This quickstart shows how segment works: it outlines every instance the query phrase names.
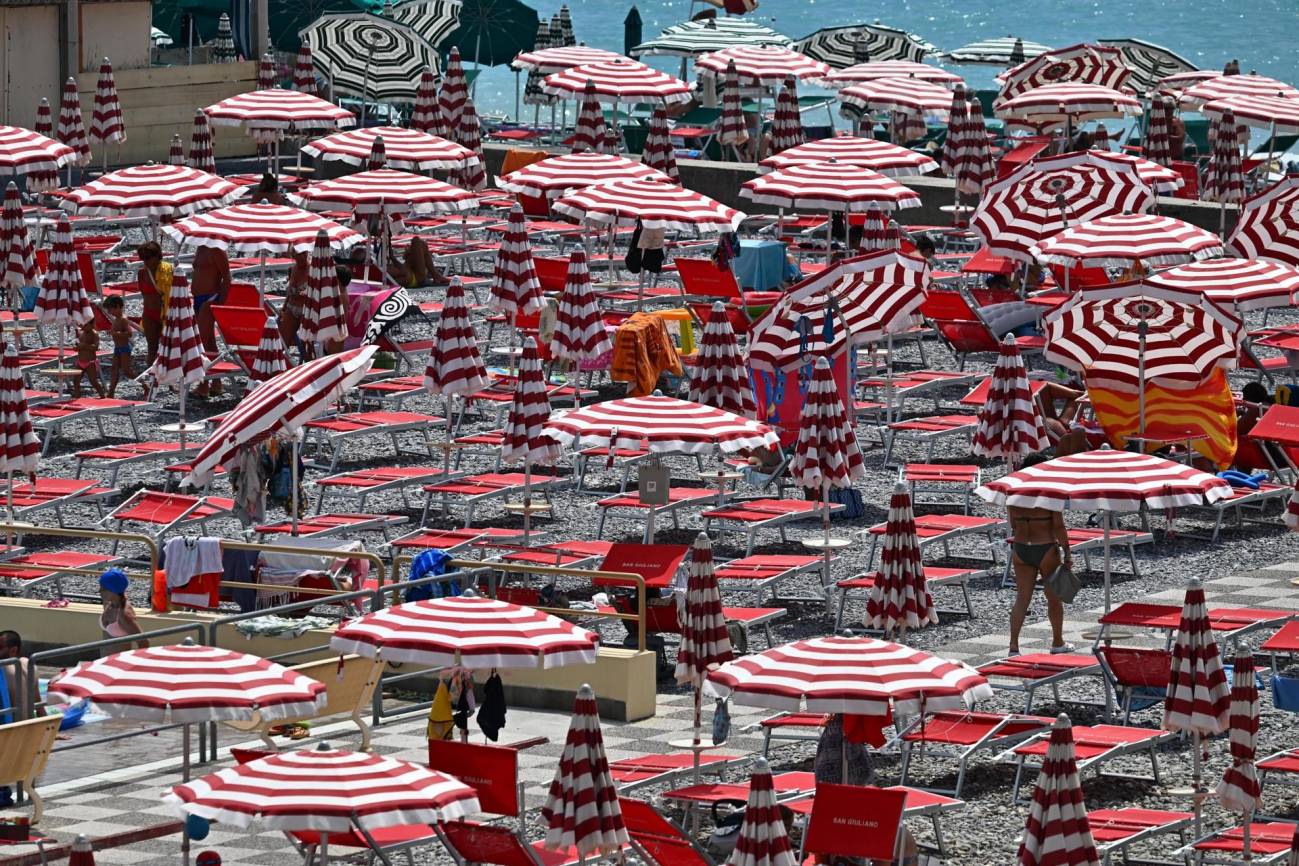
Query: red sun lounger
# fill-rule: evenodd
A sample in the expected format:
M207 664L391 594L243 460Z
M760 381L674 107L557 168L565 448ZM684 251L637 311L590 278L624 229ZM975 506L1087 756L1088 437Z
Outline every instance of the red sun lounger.
M30 407L29 412L34 428L44 432L42 451L43 456L53 440L61 436L66 425L88 420L94 421L100 440L108 438L102 422L106 416L116 416L125 418L131 426L133 441L141 440L137 420L137 412L141 409L153 405L149 402L115 399L82 397L73 399L51 401Z
M523 534L522 530L485 527L476 529L463 528L459 529L420 529L393 540L390 545L397 551L408 552L431 549L439 549L451 553L465 550L480 541L489 539L516 540L522 538Z
M1108 687L1113 690L1117 704L1123 712L1122 723L1128 725L1133 711L1154 707L1162 708L1171 672L1171 651L1161 648L1142 648L1099 644L1094 648Z
M983 535L987 540L991 560L995 565L1000 561L997 552L998 542L995 536L1000 533L1004 533L1008 525L1006 521L998 519L963 515L942 514L938 515L920 515L915 518L916 531L921 549L936 543L942 544L945 558L951 558L950 542L969 535ZM878 523L867 530L871 540L871 547L868 555L867 568L872 568L877 546L887 527L887 523Z
M103 554L72 551L44 551L20 555L0 561L0 578L16 588L20 596L25 596L33 589L47 582L53 582L58 593L62 596L61 578L65 575L74 574L76 569L90 569L100 571L120 562L120 558Z
M625 492L629 481L631 471L648 457L650 453L647 449L613 448L600 446L587 448L578 451L574 459L574 470L576 477L576 491L581 493L589 467L593 464L597 469L620 469L621 473L619 492ZM702 459L696 455L697 464L702 470Z
M661 815L655 807L645 801L619 796L619 803L625 825L632 845L645 861L656 866L718 866L715 862L681 826Z
M732 560L715 565L715 576L726 590L756 593L755 602L762 603L762 594L770 589L772 602L798 600L825 601L824 588L818 596L800 597L780 596L779 588L781 584L800 575L814 572L818 574L817 586L820 585L819 573L823 570L823 558L819 556L779 554L758 554Z
M975 615L968 584L970 578L984 574L987 570L952 567L942 567L925 565L923 569L926 586L931 590L953 587L958 588L962 593L966 615L972 619ZM878 570L869 573L838 581L839 600L836 617L835 630L840 630L843 626L846 605L850 595L857 595L867 599L879 575ZM955 611L947 610L939 613L952 613Z
M1053 718L1007 713L946 711L930 715L925 720L915 719L904 729L900 738L902 755L900 782L906 785L915 754L925 758L945 758L957 761L957 774L953 788L943 789L925 786L929 790L960 797L970 760L980 751L1002 751L1049 728L1053 722Z
M104 486L95 479L69 479L38 476L34 484L30 480L14 478L12 485L12 505L15 516L26 519L42 511L53 510L60 526L64 526L63 508L76 503L93 503L102 516L101 502L105 499L116 496L119 490ZM7 494L9 489L7 482L0 478L0 497L8 498Z
M304 517L297 521L297 534L301 537L322 537L367 532L381 532L387 540L391 530L408 522L408 518L400 515L361 513L339 513L335 512ZM262 536L286 535L294 532L291 518L256 526L255 531Z
M666 515L671 517L674 529L680 529L678 510L684 508L715 503L718 496L717 491L706 488L684 487L669 488L667 504L653 506L642 503L638 493L621 494L598 500L596 504L601 510L597 522L597 538L601 538L606 518L614 510L627 510L646 519L642 538L645 543L653 543L653 527L648 517Z
M1139 808L1130 808L1089 810L1088 822L1097 850L1107 864L1116 853L1126 862L1129 847L1160 835L1177 834L1185 845L1186 829L1192 825L1194 820L1193 813Z
M745 556L752 554L757 533L764 529L775 529L779 532L782 543L789 543L785 531L787 524L797 521L823 518L822 504L818 501L764 498L735 501L714 509L707 510L702 513L705 532L743 532L746 536ZM842 510L845 506L838 504L830 504L831 513Z
M747 802L749 787L748 781L741 783L703 783L666 791L661 795L663 800L682 805L705 806L733 801L741 803ZM802 771L775 773L772 780L777 799L784 799L811 794L817 785L814 773Z
M363 407L371 401L382 404L389 404L398 410L406 399L426 394L422 374L408 376L379 379L361 383L354 390L358 396L359 404Z
M945 440L960 439L971 440L977 425L977 417L973 415L949 414L922 417L890 423L878 429L884 449L883 464L889 466L894 447L900 442L911 442L926 447L926 462L933 463L937 446Z
M575 849L557 852L544 848L542 842L527 842L514 830L500 825L480 824L461 820L437 824L435 830L446 849L459 866L569 866L583 862L594 863L620 856L620 852L607 852L599 856L593 854L580 858Z
M407 488L415 486L422 487L445 477L446 473L439 467L381 467L372 469L359 470L328 476L317 481L319 492L316 512L320 515L327 495L331 493L355 499L359 510L364 510L367 497L372 495L394 491L400 492L404 508L411 508L407 495Z
M156 462L167 462L196 452L202 443L191 443L183 450L178 442L164 442L151 441L122 443L80 451L76 453L75 477L80 478L83 469L89 462L99 471L108 473L106 482L109 487L116 487L119 470L128 466Z
M695 767L695 756L689 752L677 752L665 754L654 754L608 762L611 776L620 793L626 793L643 786L662 784L671 784L686 776L693 774ZM740 755L701 753L698 757L698 764L701 772L721 776L729 765L741 759Z
M1045 687L1049 687L1057 704L1061 702L1058 686L1064 681L1084 677L1101 676L1101 666L1096 657L1090 654L1072 654L1030 653L999 659L980 666L977 670L986 677L993 688L1008 691L1020 691L1025 693L1024 713L1031 712L1036 690Z
M761 720L755 725L750 726L744 730L761 729L764 738L763 755L768 756L772 741L785 742L818 742L825 726L830 720L830 714L799 712L785 712Z
M525 487L525 473L483 473L475 475L464 476L424 486L426 497L421 523L426 523L431 508L436 502L445 515L453 504L463 506L466 512L465 523L466 528L472 524L478 506L488 501L522 497ZM534 472L531 478L530 491L544 502L547 491L560 481L557 477L538 474Z
M476 548L501 548L509 551L486 560L513 564L579 568L588 566L604 558L612 546L613 542L571 540L537 544L525 547L513 544L503 540L485 539L475 543Z
M119 532L128 524L137 524L140 530L158 542L171 531L196 527L206 535L208 522L215 518L230 516L234 508L234 500L220 497L203 497L141 489L99 522L110 524Z
M1152 775L1144 779L1160 785L1161 781L1157 757L1157 747L1177 737L1171 732L1138 727L1105 725L1088 726L1074 725L1073 730L1077 767L1080 774L1094 768L1101 775L1107 775L1100 770L1106 763L1119 757L1140 752L1147 753L1151 763ZM1001 756L1003 761L1016 764L1016 773L1012 791L1012 802L1019 802L1018 795L1026 770L1039 771L1049 745L1050 731L1046 730L1026 743L1015 747ZM1120 777L1128 780L1144 778L1125 770Z
M973 492L981 483L981 469L978 465L958 464L906 463L900 468L899 480L908 485L913 504L922 504L917 498L918 494L936 494L950 496L954 494L962 504L964 515L970 513ZM946 501L926 500L923 504L952 504Z
M1218 607L1208 609L1209 624L1212 630L1227 638L1238 638L1257 630L1279 628L1292 618L1292 612L1261 608ZM1182 605L1135 602L1125 602L1098 619L1104 631L1111 626L1147 629L1159 629L1173 632L1179 627Z
M948 387L970 387L979 381L980 375L957 372L933 370L918 370L898 373L893 376L863 377L858 384L870 401L883 403L887 420L897 420L907 398L932 397L935 412L941 412L940 395Z
M964 801L933 792L901 785L882 788L871 786L849 786L833 784L826 786L827 792L818 797L814 794L786 801L783 805L808 821L803 834L803 855L812 850L809 845L822 849L832 847L837 851L820 850L816 853L833 854L840 850L847 852L857 849L826 844L818 832L812 832L811 820L818 811L817 802L821 802L822 817L839 826L844 818L868 815L878 818L889 811L885 803L896 802L896 797L901 794L901 815L897 814L897 805L892 806L893 814L899 822L904 818L929 818L934 835L934 845L940 857L947 855L941 824L942 815L964 807ZM827 803L834 806L829 815L825 813ZM849 831L832 830L832 833L844 833ZM845 840L850 837L845 835L838 838Z
M347 413L311 421L305 425L309 442L314 442L318 458L321 451L327 450L329 455L328 464L317 463L328 473L333 473L343 448L354 439L377 436L389 438L396 457L400 458L403 453L398 436L403 433L418 433L422 439L423 447L417 454L431 459L435 456L429 434L429 429L446 426L445 419L433 415L395 410Z
M1208 866L1212 864L1238 864L1243 862L1244 846L1244 826L1237 826L1212 832L1173 852L1172 856L1181 857L1189 862L1193 859L1197 866ZM1265 866L1284 863L1291 852L1291 843L1295 833L1295 823L1277 821L1273 822L1255 822L1250 824L1250 863Z

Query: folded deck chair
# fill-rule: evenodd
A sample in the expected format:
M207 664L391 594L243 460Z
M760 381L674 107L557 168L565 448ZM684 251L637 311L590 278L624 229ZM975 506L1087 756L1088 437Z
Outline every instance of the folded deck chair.
M445 515L454 504L465 508L465 527L472 525L477 508L485 502L523 497L526 477L522 472L512 473L485 473L457 477L444 481L426 485L422 488L426 495L421 523L427 523L428 515L433 505L437 504ZM556 477L538 474L534 471L531 477L530 487L531 493L544 501L547 491L562 480Z
M423 487L447 476L442 467L409 467L393 466L351 471L325 477L316 482L319 492L316 513L321 514L326 497L331 494L355 500L357 509L364 510L368 496L394 491L400 492L404 508L411 508L407 495L407 487Z
M677 823L665 817L651 804L641 800L620 796L619 803L624 823L633 847L646 862L658 866L718 866L712 857Z
M1025 693L1024 713L1031 713L1036 691L1044 687L1049 687L1057 704L1061 702L1059 687L1061 682L1082 677L1094 677L1102 675L1100 663L1092 654L1052 653L1028 653L996 660L979 666L978 671L986 677L993 688L1006 691Z
M1211 864L1239 864L1243 862L1244 846L1244 827L1239 825L1209 833L1173 852L1171 856L1179 856L1189 862L1193 859L1197 866L1207 866ZM1295 829L1295 823L1283 821L1269 822L1254 822L1250 824L1250 863L1265 866L1284 863L1289 856Z
M103 554L64 550L60 551L39 551L10 557L0 561L0 580L17 589L20 596L27 596L32 589L52 581L59 596L63 595L61 580L62 576L75 574L77 569L90 569L101 571L122 561L119 557Z
M136 414L139 410L153 405L149 402L106 398L82 397L48 402L29 407L33 427L44 432L42 451L42 457L47 452L51 442L62 435L67 425L85 421L94 421L100 440L108 438L103 423L104 418L111 416L123 417L129 422L135 442L141 440Z
M908 485L913 505L924 504L941 504L932 498L921 503L918 494L955 495L962 505L964 514L970 514L973 492L981 483L981 469L978 465L956 464L907 463L902 465L899 474L899 480ZM951 502L941 501L945 506Z
M302 517L297 522L297 535L304 537L320 537L368 532L381 532L386 540L393 528L409 523L409 518L399 515L364 513L345 513L334 512ZM286 519L279 521L257 525L254 530L262 537L291 534L294 530L293 520Z
M79 478L84 467L89 463L99 472L107 472L106 484L110 487L117 487L117 475L121 469L130 466L155 462L168 462L196 452L202 443L190 443L183 450L178 442L166 442L151 441L121 443L77 452L74 477Z
M941 514L937 515L918 515L915 519L915 526L921 550L935 543L943 545L945 559L951 557L950 542L971 535L983 535L987 540L990 558L994 565L1000 561L997 551L999 543L995 536L1004 532L1009 524L1001 519L962 515ZM880 523L868 528L867 532L871 540L866 568L872 568L878 542L885 533L888 523Z
M1117 704L1122 711L1122 724L1129 725L1132 712L1152 707L1163 707L1171 669L1171 651L1160 648L1139 648L1100 644L1094 650L1108 685L1113 690Z
M104 486L97 480L76 478L70 479L39 476L34 481L14 479L12 485L12 499L8 495L9 487L6 481L0 478L0 496L11 502L15 516L26 519L45 510L54 510L59 526L64 526L63 508L78 503L93 503L102 517L101 503L106 499L117 496L119 492L116 488Z
M671 517L674 529L680 529L678 511L684 508L717 503L718 491L709 488L673 487L668 490L668 503L660 505L647 505L641 502L639 493L620 494L598 500L596 504L600 511L597 521L597 538L601 538L606 518L612 511L631 511L634 516L644 520L643 542L649 543L653 542L652 527L649 518L652 514L656 519L663 514Z
M674 752L663 754L653 754L608 762L611 776L620 793L626 793L640 787L663 784L671 784L695 772L695 755L689 752ZM740 755L709 753L698 754L698 766L701 772L720 777L724 775L726 767L742 759Z
M900 738L902 758L900 782L906 785L916 754L924 758L943 758L957 761L957 772L954 786L946 790L925 785L925 789L960 797L970 760L981 751L1003 752L1011 746L1050 728L1054 718L1010 713L945 711L933 714L922 720L917 718L904 728Z
M400 458L403 453L398 436L403 433L418 433L422 438L423 448L417 455L431 459L435 456L429 433L430 429L447 425L444 419L433 415L395 410L346 413L327 418L319 418L306 423L307 442L314 442L318 457L321 450L328 450L329 458L327 465L316 462L328 473L333 473L344 448L355 439L387 436L392 444L395 457Z
M1130 807L1117 809L1093 809L1088 812L1088 823L1098 852L1107 864L1116 853L1127 863L1128 847L1158 836L1176 833L1185 845L1186 829L1192 825L1194 820L1194 813Z
M0 725L0 785L7 786L21 785L23 790L32 801L33 811L29 823L38 825L43 814L44 803L36 788L37 779L44 771L58 735L61 716L56 714Z
M975 615L968 584L971 578L985 574L987 570L966 568L930 566L925 565L923 569L926 586L931 590L955 587L961 591L964 603L964 614L973 619ZM846 605L850 596L868 597L879 575L879 571L875 571L841 580L836 583L839 594L835 628L837 632L842 628ZM941 614L961 613L950 609L937 611Z
M791 522L823 518L822 503L818 501L760 498L755 499L732 500L725 505L702 513L705 532L743 532L746 537L745 556L752 554L757 533L764 529L777 529L782 543L787 543L786 526ZM842 511L846 506L832 502L829 507L831 512Z
M233 499L211 496L203 497L141 489L102 519L100 524L111 525L119 533L129 524L158 541L174 530L196 528L206 535L208 523L211 519L229 516L233 513L234 503ZM115 553L117 543L115 540L113 548Z
M751 592L756 593L755 602L762 603L764 592L770 591L772 602L798 600L825 601L824 589L816 596L796 597L782 596L779 591L781 584L805 574L818 572L816 587L820 586L819 572L823 570L823 557L807 555L760 555L751 555L716 564L714 574L725 590Z
M1114 777L1132 780L1146 780L1160 785L1161 780L1157 756L1158 747L1178 736L1172 732L1127 726L1102 725L1089 726L1075 725L1073 729L1077 767L1080 774L1094 768L1100 776L1109 775L1101 770L1105 764L1119 757L1144 752L1149 756L1153 774L1148 777L1135 776L1129 769ZM1019 803L1018 796L1026 770L1039 771L1049 748L1050 730L1034 735L1030 741L1014 747L1001 756L1002 761L1016 764L1016 773L1012 791L1012 803Z

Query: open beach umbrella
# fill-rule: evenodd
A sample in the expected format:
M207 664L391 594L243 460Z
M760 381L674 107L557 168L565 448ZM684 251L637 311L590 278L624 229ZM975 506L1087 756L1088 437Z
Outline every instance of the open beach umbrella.
M914 513L908 488L904 483L897 483L891 495L881 552L881 566L876 574L866 606L865 625L868 629L883 631L886 636L897 634L904 636L908 630L939 623L938 614L926 584L923 561L916 531Z
M454 213L478 207L479 198L476 194L424 175L388 168L379 168L312 183L297 193L289 195L290 201L306 209L316 211L334 211L345 210L365 216L381 214L392 215L443 213Z
M234 126L245 125L253 129L282 131L292 128L300 131L311 130L330 130L350 127L356 125L356 118L352 113L320 98L290 90L272 89L238 94L201 109L213 124Z
M546 74L561 71L589 63L617 60L623 56L614 52L582 45L554 45L548 48L519 53L510 64L513 68Z
M777 97L775 110L772 123L770 153L779 153L805 143L806 136L802 123L795 81L793 77L787 77Z
M1260 704L1252 652L1241 648L1234 657L1227 733L1232 764L1227 769L1215 792L1224 810L1243 813L1247 823L1250 815L1261 805L1261 789L1256 767L1258 736L1260 721Z
M757 203L786 208L801 208L831 211L858 212L875 209L888 211L920 205L920 197L915 191L877 172L861 166L831 162L797 164L757 176L741 184L740 195Z
M339 284L333 254L327 233L322 229L316 235L309 262L307 285L303 299L303 312L299 323L298 338L306 345L321 344L345 340L348 335L345 295Z
M56 138L75 152L74 163L69 163L69 185L71 185L71 164L86 165L91 157L91 150L84 124L76 78L69 77L64 84L56 133Z
M1061 713L1053 724L1045 756L1037 780L1016 862L1020 866L1055 866L1062 863L1071 866L1100 866L1101 862L1088 822L1087 810L1076 763L1075 748L1069 716Z
M1179 99L1179 107L1188 110L1197 110L1206 103L1236 97L1248 96L1277 97L1288 99L1299 99L1299 88L1270 77L1250 73L1245 75L1223 75L1209 78L1183 90Z
M268 52L262 55L258 67L257 90L266 90L274 88L276 84L276 65L274 55Z
M820 490L822 500L822 522L825 558L825 578L829 577L829 527L830 517L829 490L848 488L865 477L864 463L843 397L839 392L826 356L817 357L800 414L800 426L790 466L790 473L798 485L809 490ZM828 578L822 582L828 586Z
M1132 165L1141 181L1157 192L1166 194L1173 193L1185 186L1185 181L1179 173L1171 168L1163 166L1142 157L1120 151L1108 151L1096 146L1097 152L1102 154L1108 160L1126 163Z
M1299 292L1299 268L1271 262L1229 258L1224 258L1191 263L1158 272L1144 279L1144 285L1157 289L1200 294L1217 305L1238 314L1256 310L1288 307Z
M844 86L839 92L839 99L847 110L847 116L855 118L866 112L896 112L919 118L927 118L942 122L948 122L953 95L952 91L942 85L917 79L905 78L876 78Z
M546 432L545 423L551 414L545 376L543 372L535 338L529 336L524 342L512 399L503 430L500 459L507 463L522 462L524 466L524 488L522 504L525 545L530 533L533 507L530 490L532 464L552 464L559 454L559 444Z
M596 96L594 82L588 81L577 113L571 147L574 154L586 152L604 153L607 142L603 112Z
M268 316L264 323L261 336L249 372L251 379L258 382L264 382L287 370L288 364L283 339L276 320Z
M1194 64L1167 48L1144 40L1131 38L1097 40L1098 44L1118 50L1123 64L1132 72L1126 83L1140 95L1153 90L1160 81L1171 75L1198 72Z
M535 106L534 119L539 116L536 112L543 105L553 105L558 99L542 90L542 80L545 74L535 69L529 69L525 82L522 99L524 104ZM543 20L538 22L534 54L550 50L556 47L556 43L552 40L550 23ZM518 59L521 53L511 64L512 68L519 68Z
M1067 83L1090 84L1132 93L1128 83L1133 71L1124 64L1122 53L1116 48L1097 44L1081 43L1066 47L1051 50L1009 69L999 77L1002 86L997 97L999 103L1040 87Z
M449 397L457 395L463 397L485 388L488 380L466 303L463 287L458 276L453 278L448 287L424 374L424 387L431 394Z
M365 12L327 14L317 18L300 35L311 44L315 66L330 81L333 94L342 93L373 101L413 102L416 97L419 73L426 69L437 70L439 59L436 47L409 26L384 16Z
M105 56L100 65L89 133L90 141L106 146L103 149L104 169L107 169L108 149L106 145L110 143L120 143L126 141L126 131L111 62Z
M339 626L329 644L333 651L428 667L460 666L472 669L549 669L575 664L595 663L600 636L548 613L501 601L467 594L395 605L368 613Z
M192 301L187 284L174 285L168 298L167 309L154 362L138 379L153 382L152 392L161 387L174 387L180 394L179 427L181 450L185 450L185 435L192 429L186 422L186 398L189 387L205 380L207 364L196 327Z
M935 161L923 153L883 141L847 135L839 135L804 143L764 158L758 165L759 172L764 173L797 165L830 162L865 167L888 177L903 177L930 173L937 167Z
M1184 90L1210 79L1219 77L1225 74L1220 70L1190 70L1165 76L1159 79L1152 90L1152 94L1169 95L1178 98Z
M1299 189L1299 175L1289 175L1270 186L1248 197L1241 203L1239 217L1227 243L1238 256L1249 259L1261 259L1299 266Z
M717 76L725 74L733 61L742 93L758 95L781 84L789 77L805 82L819 84L832 72L829 66L794 50L776 45L739 46L705 54L696 59L696 67L704 83L714 82Z
M1173 108L1172 100L1166 97L1152 99L1144 144L1144 158L1163 166L1170 166L1172 162L1170 136Z
M569 194L555 201L552 207L558 212L574 218L610 226L633 226L639 219L645 229L709 232L734 231L745 218L744 214L703 195L676 185L653 181L630 180L614 182L585 188Z
M1028 455L1049 448L1049 442L1042 418L1033 396L1025 367L1013 334L1009 334L999 345L999 355L992 374L987 398L977 414L978 423L972 440L972 453L978 456L1001 459L1013 469Z
M438 105L438 80L431 69L426 68L421 73L419 82L409 121L410 129L416 132L445 137L448 133L441 119L440 109Z
M962 85L964 81L961 76L938 67L918 62L902 60L873 61L858 63L844 68L836 69L826 78L826 83L836 88L882 78L909 79L945 85L951 87Z
M130 218L147 217L154 221L185 216L210 209L228 206L243 196L245 189L219 176L184 166L150 164L117 169L69 192L61 202L61 207L68 212L84 216L111 217L118 216Z
M188 167L210 173L215 173L216 168L211 127L206 113L199 108L195 112L187 158Z
M453 138L477 157L477 162L466 161L465 168L452 172L450 179L465 190L480 191L487 187L487 181L482 143L481 123L473 99L465 98L460 112L459 123Z
M14 474L30 475L35 473L41 457L41 441L35 432L29 415L22 374L15 345L7 342L0 360L0 471L6 474L8 521L14 523L12 492Z
M459 7L458 28L442 40L428 40L433 44L453 46L466 61L472 61L481 67L508 64L518 53L532 49L539 18L535 10L518 0L463 0Z
M490 290L493 308L510 318L513 341L514 323L519 315L529 315L538 311L542 303L542 294L527 233L526 222L521 206L516 203L511 208L504 233L495 259Z
M597 184L623 180L653 180L665 183L673 182L668 176L639 161L616 155L591 152L576 152L548 157L496 178L496 185L510 193L551 198L561 197L569 192Z
M1070 82L1037 87L996 104L995 114L1012 125L1018 123L1038 128L1064 124L1066 140L1072 140L1073 130L1078 124L1088 120L1141 115L1143 109L1139 100L1123 92L1099 85Z
M180 135L173 135L170 143L167 164L174 166L186 166L185 160L184 145Z
M1012 67L1053 50L1049 46L1029 41L1013 36L1006 36L977 41L945 53L945 58L948 63L960 65L986 65Z
M21 200L16 184L10 182L6 185L2 211L0 209L0 285L11 290L17 290L24 286L34 285L37 271L33 248L24 218Z
M37 111L36 119L32 128L38 135L42 135L48 138L53 138L55 134L51 107L48 99L44 98L39 99Z
M864 23L824 28L798 40L793 46L795 50L837 69L841 69L865 62L862 58L866 57L872 62L918 63L924 56L935 52L935 47L917 35L876 22L869 24Z
M655 108L650 120L649 129L642 153L642 163L666 175L672 183L678 184L680 180L675 154L675 149L671 141L666 109L660 106Z
M570 726L559 764L541 812L546 831L542 844L545 849L553 851L575 850L579 857L615 853L629 843L629 836L623 822L616 788L612 782L600 727L597 703L591 687L584 684L577 692Z
M589 98L593 94L600 102L653 102L668 104L689 102L693 97L690 86L680 79L636 61L625 58L585 64L549 74L543 80L542 87L545 92L568 98L580 93Z
M53 139L21 127L0 125L0 176L25 176L25 187L31 193L47 192L58 187L58 170L66 166L70 168L77 161L77 154L71 147Z
M579 248L570 253L565 288L558 301L554 332L549 345L551 357L557 362L569 363L575 371L581 362L595 359L612 351L613 347L606 330L597 299L593 291L585 252Z
M1299 134L1299 98L1287 98L1275 96L1241 96L1225 98L1206 103L1200 108L1200 113L1212 120L1219 119L1226 110L1233 112L1238 123L1265 129L1271 129L1271 136Z
M574 450L591 447L607 447L611 449L644 449L657 454L704 454L719 450L726 454L761 447L772 448L778 445L779 437L768 425L730 412L671 397L652 395L606 401L552 415L546 426L561 445Z
M789 839L781 807L778 802L771 771L766 758L757 757L750 779L746 805L734 849L726 862L726 866L796 866L797 861Z
M721 111L718 128L717 139L719 146L732 146L737 162L740 158L739 148L747 144L750 138L750 132L744 116L737 72L732 60L723 74L721 98Z
M695 369L690 381L689 399L697 403L718 408L745 417L756 418L757 410L752 383L724 304L715 301L704 329Z
M366 166L375 147L382 142L387 168L414 172L435 169L450 170L461 169L478 161L478 155L462 146L437 135L422 131L413 123L411 129L396 127L372 127L342 131L310 142L303 146L302 151L315 159L340 162L357 167Z
M683 22L664 29L658 37L634 46L629 53L634 57L654 55L675 56L687 58L736 46L791 45L791 39L770 28L748 18L736 17L718 17Z
M461 114L469 97L469 90L464 74L459 50L453 46L449 51L438 95L438 111L443 129L447 131L453 139L457 140Z
M314 96L319 95L315 65L310 42L302 41L297 52L293 73L293 89L299 92Z
M1221 240L1217 235L1175 218L1154 214L1116 214L1074 224L1030 247L1030 253L1037 261L1064 266L1067 270L1080 266L1107 267L1125 267L1135 261L1155 268L1222 256L1224 252Z
M163 232L184 247L210 246L219 249L230 255L280 255L311 250L319 231L325 231L332 249L339 251L347 250L363 239L360 234L335 222L301 209L282 205L262 204L241 204L189 216L163 228Z

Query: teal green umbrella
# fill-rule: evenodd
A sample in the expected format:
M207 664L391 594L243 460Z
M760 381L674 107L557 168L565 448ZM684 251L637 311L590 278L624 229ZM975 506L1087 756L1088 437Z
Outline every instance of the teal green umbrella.
M459 27L440 47L445 51L452 46L458 47L463 61L476 63L482 66L494 66L508 64L518 53L533 50L539 19L535 10L516 0L464 0L460 8Z

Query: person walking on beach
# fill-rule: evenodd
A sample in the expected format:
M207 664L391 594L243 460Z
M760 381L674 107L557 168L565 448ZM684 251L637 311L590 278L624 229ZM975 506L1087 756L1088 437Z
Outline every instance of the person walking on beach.
M1010 613L1009 634L1009 655L1020 654L1019 638L1040 577L1044 579L1055 572L1062 562L1066 568L1072 569L1072 558L1062 512L1041 508L1007 507L1007 517L1012 529L1012 566L1016 587L1016 599ZM1074 648L1063 640L1063 603L1044 585L1048 618L1052 633L1051 654L1068 653ZM1025 468L1047 461L1044 454L1031 454L1023 460L1021 467Z

